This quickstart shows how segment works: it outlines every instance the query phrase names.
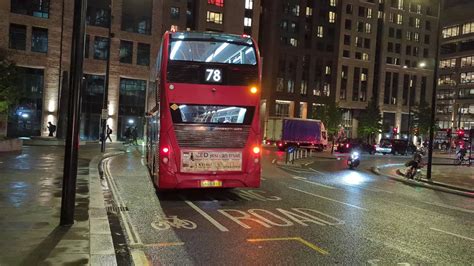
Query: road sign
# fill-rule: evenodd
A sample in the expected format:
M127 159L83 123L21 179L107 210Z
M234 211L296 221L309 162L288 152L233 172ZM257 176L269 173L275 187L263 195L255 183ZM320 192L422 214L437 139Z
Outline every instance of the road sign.
M108 109L102 109L101 118L101 119L105 119L104 120L108 118Z

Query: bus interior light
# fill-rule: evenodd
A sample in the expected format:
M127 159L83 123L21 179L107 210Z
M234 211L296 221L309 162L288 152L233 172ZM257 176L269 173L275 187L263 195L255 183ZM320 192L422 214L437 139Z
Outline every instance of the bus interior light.
M256 94L258 90L256 87L251 87L250 91L252 94Z

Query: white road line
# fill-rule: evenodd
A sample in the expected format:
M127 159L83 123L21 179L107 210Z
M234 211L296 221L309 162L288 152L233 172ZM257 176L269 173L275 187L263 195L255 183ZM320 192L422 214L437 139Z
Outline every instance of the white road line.
M314 172L312 171L307 170L303 169L297 169L285 167L283 167L283 169L289 171L294 172L300 174L305 174L303 173L310 174L314 174Z
M290 187L288 188L303 193L316 197L324 199L335 202L348 206L359 209L366 211L368 211L367 209L354 205L347 203L343 202L333 199L318 195L305 191L296 188Z
M194 204L192 202L185 200L186 203L192 208L200 214L212 224L217 227L220 231L224 232L228 232L229 230L224 226L216 220L210 216L205 212Z
M435 203L423 201L424 203L440 207L446 208L463 212L470 213L474 213L474 210L470 210L462 208L452 206L443 204L441 203Z
M297 176L294 176L293 178L299 181L300 181L312 184L317 186L324 187L330 189L337 189L337 188L330 186L322 184L317 182L306 180L306 178Z
M393 192L380 189L376 188L370 188L358 186L356 186L345 184L346 185L350 187L357 188L370 191L375 192L383 192L391 194L393 194Z
M314 169L310 167L309 169L310 169L315 172L323 175L326 174L322 172Z
M453 233L441 230L442 229L432 228L432 227L429 229L436 231L444 233L450 235L454 236L467 240L474 241L474 239L472 238L467 237Z

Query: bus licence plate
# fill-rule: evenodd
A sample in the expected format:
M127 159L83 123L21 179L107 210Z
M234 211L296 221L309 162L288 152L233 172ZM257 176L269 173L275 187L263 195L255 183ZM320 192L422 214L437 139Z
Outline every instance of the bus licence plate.
M203 187L222 187L222 181L218 180L210 181L212 180L203 180L201 181L200 182L200 186Z

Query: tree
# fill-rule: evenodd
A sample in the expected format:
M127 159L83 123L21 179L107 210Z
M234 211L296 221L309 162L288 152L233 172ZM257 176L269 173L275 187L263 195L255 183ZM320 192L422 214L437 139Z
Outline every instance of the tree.
M368 103L366 109L361 112L358 119L359 123L358 124L358 135L361 136L366 137L368 142L370 143L370 140L374 140L376 134L381 132L382 126L382 116L378 104L372 98Z
M431 107L426 101L422 101L414 107L413 118L413 126L415 129L417 133L417 135L425 136L429 134L431 122Z
M18 102L22 96L21 90L19 90L18 85L19 76L17 68L14 62L8 58L7 51L0 49L0 137L4 137L6 134L8 116L7 114L10 107Z
M333 145L332 146L331 152L333 152L334 142L335 135L336 135L340 128L342 121L343 109L339 108L337 104L333 101L329 100L318 108L312 110L312 117L316 119L321 120L324 124L327 131L329 135L332 140Z

